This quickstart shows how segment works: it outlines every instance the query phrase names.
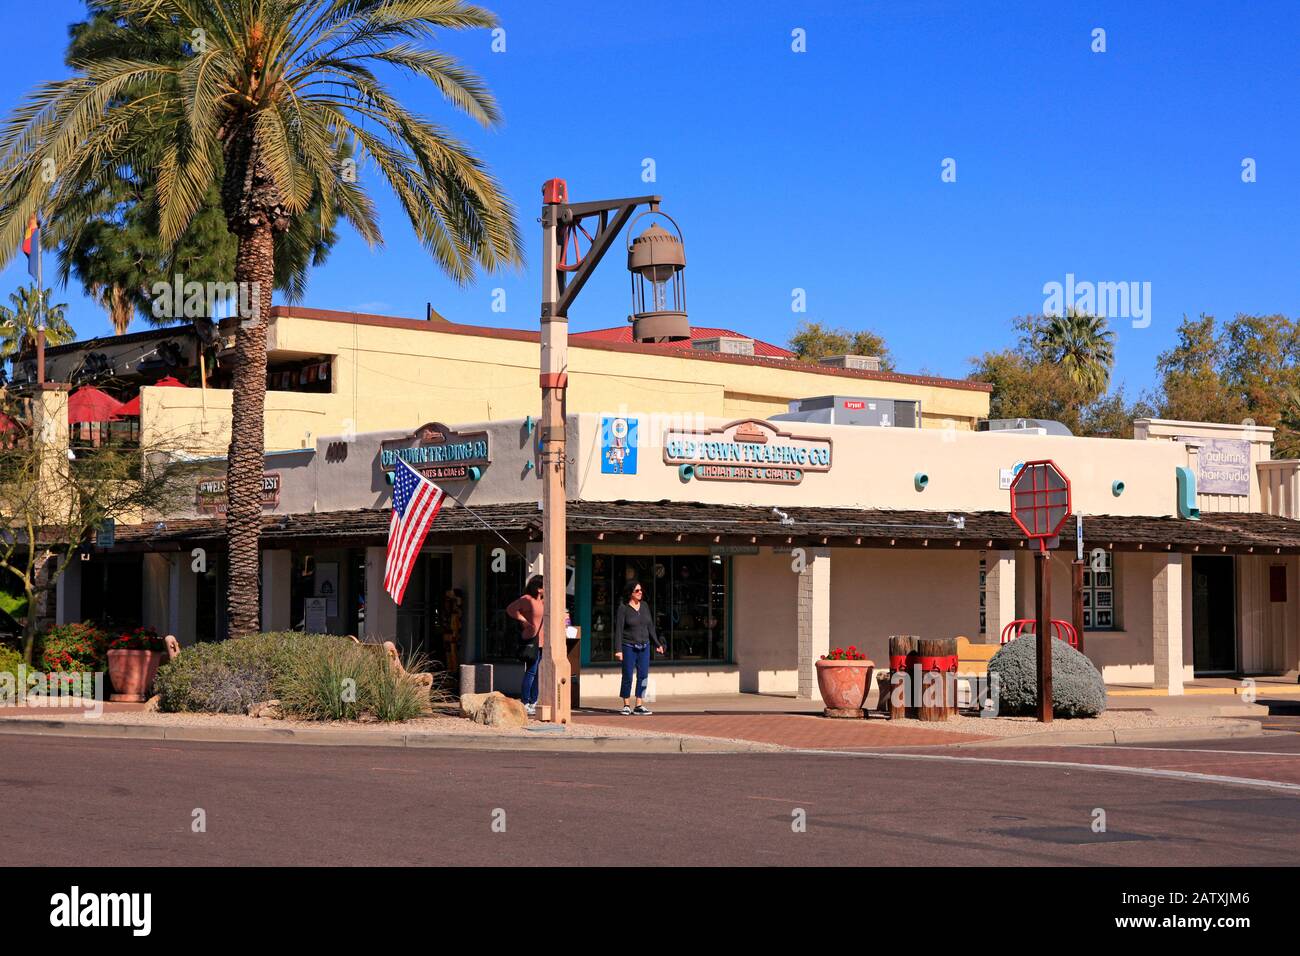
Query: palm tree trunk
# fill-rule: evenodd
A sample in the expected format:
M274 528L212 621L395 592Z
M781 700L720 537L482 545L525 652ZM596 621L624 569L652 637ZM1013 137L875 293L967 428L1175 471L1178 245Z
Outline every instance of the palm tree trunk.
M231 637L257 632L259 624L259 540L262 512L262 487L264 468L264 409L267 359L266 336L274 282L274 245L271 224L264 222L240 235L234 275L241 291L241 301L253 306L254 315L241 315L236 335L232 401L231 440L228 453L227 504L227 536L229 559L228 622Z

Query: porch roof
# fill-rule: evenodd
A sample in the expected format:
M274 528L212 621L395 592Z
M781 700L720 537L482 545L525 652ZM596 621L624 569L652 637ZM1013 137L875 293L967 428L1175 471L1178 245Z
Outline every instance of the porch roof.
M577 501L569 503L568 530L573 539L586 542L639 543L806 545L837 547L963 547L1014 549L1032 546L1006 513L795 507L725 506L663 501ZM1300 553L1300 521L1257 513L1215 513L1194 521L1165 516L1084 516L1085 545L1124 550L1173 551L1193 553ZM360 509L334 512L263 516L262 547L323 542L358 545L381 543L387 538L390 512L386 509ZM493 532L518 540L539 539L543 517L534 501L467 508L447 506L430 528L430 540L474 542L495 537ZM185 545L224 542L224 518L185 519L118 527L117 542L125 547L140 550L178 550ZM1061 550L1074 549L1074 523L1070 522L1060 537Z

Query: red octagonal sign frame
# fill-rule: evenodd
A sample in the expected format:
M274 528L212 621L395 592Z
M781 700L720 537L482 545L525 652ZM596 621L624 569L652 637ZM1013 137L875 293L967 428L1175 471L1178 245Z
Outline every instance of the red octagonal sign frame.
M1011 516L1017 525L1028 537L1039 541L1043 547L1046 541L1057 536L1066 523L1072 511L1071 482L1052 460L1027 461L1014 478L1011 487Z

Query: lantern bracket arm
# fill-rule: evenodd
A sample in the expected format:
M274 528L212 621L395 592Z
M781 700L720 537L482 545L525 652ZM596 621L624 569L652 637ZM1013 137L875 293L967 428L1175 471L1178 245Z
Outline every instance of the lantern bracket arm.
M564 225L576 225L589 216L599 215L600 225L592 240L590 248L576 269L570 273L557 270L559 297L554 309L555 317L567 317L569 308L638 206L646 203L653 210L657 210L662 196L644 196L614 200L604 200L562 205L557 210L557 222ZM611 220L610 212L615 213Z

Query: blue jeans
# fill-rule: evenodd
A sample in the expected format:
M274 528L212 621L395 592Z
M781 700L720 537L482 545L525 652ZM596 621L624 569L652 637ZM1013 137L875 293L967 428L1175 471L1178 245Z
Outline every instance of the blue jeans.
M623 644L621 650L623 654L620 697L627 700L631 695L634 669L637 673L636 698L644 698L646 689L651 652L649 643L639 645Z
M535 659L525 664L525 669L521 685L521 700L526 705L536 704L539 697L538 674L540 659L540 652Z

